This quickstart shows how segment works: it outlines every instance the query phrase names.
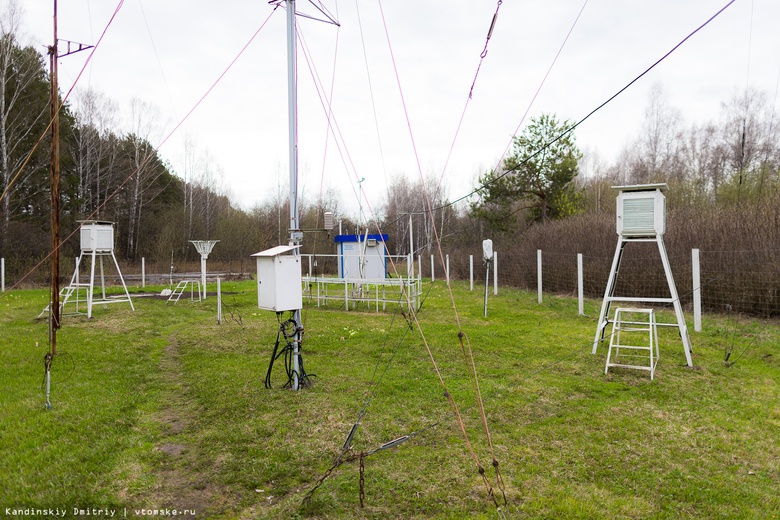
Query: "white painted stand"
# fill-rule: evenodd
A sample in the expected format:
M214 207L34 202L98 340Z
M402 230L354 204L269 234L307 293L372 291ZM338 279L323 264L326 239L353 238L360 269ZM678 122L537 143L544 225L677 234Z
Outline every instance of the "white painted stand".
M617 226L618 240L609 277L605 291L593 344L592 354L596 354L599 342L603 340L609 321L609 310L612 302L626 302L660 304L672 304L675 311L677 324L657 322L657 326L677 327L683 344L687 365L692 368L692 351L687 328L663 239L665 228L665 198L663 193L667 188L667 184L650 184L646 185L624 186L612 187L619 191L617 202ZM614 291L625 245L632 242L656 242L669 289L669 297L651 297L615 296Z
M609 322L609 313L612 302L622 302L666 304L672 304L675 311L677 323L662 323L656 325L678 327L685 353L686 360L688 367L693 366L691 355L692 350L685 320L662 237L662 235L652 238L633 238L619 237L612 266L600 312L597 329L593 345L592 354L596 353L599 341L603 339ZM670 293L670 297L647 297L615 296L614 291L624 248L629 242L649 242L656 242L660 254Z
M170 294L166 303L173 302L174 306L179 300L188 287L190 288L190 301L195 301L195 290L197 286L197 301L200 302L202 293L201 288L200 281L196 279L185 279L180 281Z
M81 252L76 261L74 273L68 286L62 289L60 301L61 311L65 310L66 304L74 300L76 308L75 312L79 314L80 292L84 290L87 309L87 317L91 319L93 306L97 304L103 304L128 302L134 312L134 307L114 252L114 244L113 223L101 221L81 221ZM106 295L103 257L111 257L124 291L124 296L113 297L109 299ZM90 274L88 283L80 283L79 271L81 263L86 259L90 259ZM101 297L94 299L95 279L95 267L99 262L100 274Z
M653 309L647 308L616 308L613 323L612 331L605 369L605 376L608 372L610 367L617 367L650 371L650 380L654 380L654 373L659 357L659 353L655 315ZM648 334L648 344L630 344L625 342L634 342L644 333ZM649 363L645 364L648 360L648 356L641 352L645 351L649 354ZM629 333L627 337L622 333ZM646 317L646 322L642 319Z

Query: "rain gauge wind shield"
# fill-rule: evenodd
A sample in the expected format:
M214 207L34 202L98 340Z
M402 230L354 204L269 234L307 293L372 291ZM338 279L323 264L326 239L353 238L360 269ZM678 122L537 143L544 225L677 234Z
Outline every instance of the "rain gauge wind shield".
M609 314L612 302L626 302L656 304L673 304L677 323L657 323L653 325L677 327L683 344L687 365L693 366L691 356L691 345L679 297L677 292L663 238L665 231L666 203L664 192L669 189L665 183L652 184L621 186L613 186L618 192L617 203L616 226L618 241L601 308L592 353L596 353L599 342L603 340L610 321ZM625 246L632 242L656 242L669 290L669 297L615 296L615 288ZM621 311L627 312L631 309L616 309L616 317ZM613 329L620 321L616 318Z
M201 263L201 277L202 299L206 300L206 275L207 271L206 266L206 262L209 255L215 245L220 240L190 240L200 255Z

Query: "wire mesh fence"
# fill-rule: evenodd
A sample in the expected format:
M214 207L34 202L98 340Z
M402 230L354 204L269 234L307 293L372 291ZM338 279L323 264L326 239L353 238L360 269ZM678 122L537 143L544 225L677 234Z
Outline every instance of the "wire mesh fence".
M700 256L701 307L704 312L738 312L760 317L780 317L780 250L707 251L702 249ZM539 274L539 250L525 249L506 254L497 250L498 285L536 291L540 280L543 293L576 297L578 293L578 276L582 277L583 296L587 298L602 298L614 258L609 255L582 255L582 273L578 275L577 253L541 250L541 278ZM642 297L669 296L669 290L660 255L655 242L629 244L623 251L615 287L615 295ZM118 261L127 285L167 285L183 278L200 276L200 260L171 262L167 259L144 259L136 261ZM430 279L473 280L479 285L485 276L485 264L480 255L455 254L441 256L437 254L416 255L413 268L415 275ZM692 253L668 256L680 301L689 310L693 300L693 276ZM250 258L207 261L209 279L247 279L255 275L255 260ZM302 264L302 275L338 276L336 255L305 255ZM26 275L21 286L41 287L50 283L47 269L37 269ZM67 283L74 274L76 258L61 258L60 271L63 283ZM103 261L106 284L119 284L119 278L112 260ZM12 287L24 273L6 269L4 276L6 288ZM393 258L399 272L406 277L409 269L407 257ZM85 276L89 269L89 263L81 261L80 276Z

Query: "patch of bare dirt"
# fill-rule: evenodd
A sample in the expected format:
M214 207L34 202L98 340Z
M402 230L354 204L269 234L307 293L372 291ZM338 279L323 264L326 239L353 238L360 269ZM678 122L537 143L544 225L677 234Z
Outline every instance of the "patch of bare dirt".
M178 345L175 337L171 336L160 363L160 367L166 390L163 398L166 405L154 418L163 426L163 436L155 450L165 455L154 475L156 483L148 500L157 507L194 510L197 516L209 516L211 512L220 511L224 506L220 489L208 482L208 476L193 469L208 455L201 454L198 445L186 442L186 434L193 427L190 419L195 413L190 402L186 396L187 388L179 358Z

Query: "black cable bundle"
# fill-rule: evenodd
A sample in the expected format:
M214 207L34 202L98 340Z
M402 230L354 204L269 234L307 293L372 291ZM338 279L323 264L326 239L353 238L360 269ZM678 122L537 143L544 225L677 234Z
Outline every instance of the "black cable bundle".
M299 386L305 387L309 387L312 383L309 375L305 372L301 353L303 330L294 319L293 315L285 321L281 321L281 311L277 315L280 325L264 384L266 389L271 389L271 374L275 361L280 357L284 356L285 368L287 380L283 388L292 388L295 377L297 375ZM295 340L296 333L300 333L301 339L298 346L298 363L299 373L294 372ZM284 338L284 346L279 349L282 338ZM311 377L316 377L313 373Z

